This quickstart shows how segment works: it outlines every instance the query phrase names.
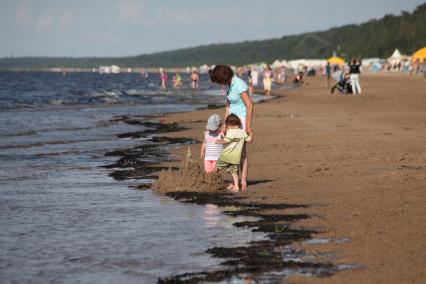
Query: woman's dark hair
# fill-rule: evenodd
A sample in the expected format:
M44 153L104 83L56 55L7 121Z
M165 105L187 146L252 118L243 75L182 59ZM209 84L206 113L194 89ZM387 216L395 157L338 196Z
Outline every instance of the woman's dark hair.
M229 114L225 120L225 125L230 126L237 126L241 127L241 122L240 118L236 115L231 113L230 116Z
M230 67L225 65L218 65L214 67L214 69L209 71L209 75L212 82L225 85L226 84L230 85L234 73Z

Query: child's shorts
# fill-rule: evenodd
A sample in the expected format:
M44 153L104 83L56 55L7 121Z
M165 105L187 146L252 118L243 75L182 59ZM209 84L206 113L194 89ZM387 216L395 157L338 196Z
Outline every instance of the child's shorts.
M204 165L205 171L206 173L210 173L214 171L216 167L216 160L204 160Z
M218 159L216 163L217 170L218 169L226 170L226 172L233 174L238 174L239 166L240 165L227 163L219 159Z

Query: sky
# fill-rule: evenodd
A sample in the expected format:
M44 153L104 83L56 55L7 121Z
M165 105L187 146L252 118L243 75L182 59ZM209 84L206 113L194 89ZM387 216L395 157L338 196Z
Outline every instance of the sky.
M400 14L402 10L412 12L416 6L425 2L424 0L233 0L113 0L0 0L0 57L19 56L64 56L71 57L94 56L129 56L215 43L235 42L279 37L286 35L322 30L337 26L360 23L389 14Z

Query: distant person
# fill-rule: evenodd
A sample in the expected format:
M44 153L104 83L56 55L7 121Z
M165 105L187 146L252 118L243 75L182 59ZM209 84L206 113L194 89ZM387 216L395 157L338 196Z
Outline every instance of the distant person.
M329 62L328 61L325 67L325 74L327 86L328 88L330 85L331 69L331 66Z
M271 70L269 66L267 66L263 73L263 82L265 94L267 96L269 96L271 91L272 81L272 77L273 75Z
M252 136L247 134L242 128L241 120L238 116L234 114L229 114L225 120L226 130L226 134L223 140L217 140L216 143L219 144L225 144L226 146L223 150L216 164L217 169L223 169L230 173L234 182L227 189L232 190L230 191L238 192L240 188L239 185L239 168L243 152L245 148L245 142L252 142Z
M225 109L225 121L229 114L233 113L239 117L241 121L241 127L247 134L251 136L253 132L251 128L253 111L253 103L248 93L248 86L243 80L236 76L230 67L225 65L217 65L213 70L209 72L210 78L212 82L228 87L226 94L227 101ZM240 166L241 172L241 188L243 191L247 191L247 183L248 167L249 165L246 147L243 148Z
M299 73L297 73L294 78L293 83L294 84L299 85L297 86L303 85L303 82L301 77Z
M282 83L286 83L287 81L287 68L284 66L283 66L280 71L280 75L281 77Z
M167 89L167 76L166 72L162 69L160 69L160 85L161 89Z
M351 81L349 73L344 74L342 73L339 80L331 89L331 94L333 94L336 88L337 89L338 89L341 94L352 94L352 88Z
M251 72L252 84L255 90L258 85L259 78L259 74L256 68L252 68Z
M146 70L142 68L140 72L141 77L146 78L148 77L148 73L145 71Z
M418 74L420 72L421 68L421 66L420 59L417 59L416 62L415 70L415 74Z
M252 77L251 73L251 69L248 69L247 74L248 81L249 93L251 96L254 92L254 89Z
M359 78L361 72L360 68L361 66L360 62L355 59L352 59L350 64L349 65L349 71L351 82L353 92L356 96L356 94L361 94L361 88Z
M176 73L172 80L173 84L173 88L176 89L180 88L182 85L182 78L180 74L178 73Z
M422 69L423 73L423 80L426 81L426 57L424 58L423 59L423 71Z
M301 84L303 85L304 84L303 77L305 69L305 66L303 64L299 64L298 67L298 71L297 73L299 77L298 78L298 79L300 83Z
M216 163L223 149L223 144L217 144L216 141L223 139L222 124L219 114L212 114L208 119L206 127L206 131L204 134L204 140L201 149L200 157L204 160L204 168L206 173L210 173L216 171Z
M199 87L199 76L196 70L193 70L192 74L191 75L191 85L192 89L195 89Z

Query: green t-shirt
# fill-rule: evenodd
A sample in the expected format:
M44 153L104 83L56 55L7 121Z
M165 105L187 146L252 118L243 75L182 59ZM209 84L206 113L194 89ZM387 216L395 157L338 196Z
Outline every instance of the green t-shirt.
M225 142L231 142L225 147L220 156L221 160L227 163L234 164L240 164L243 147L245 142L251 140L251 137L242 129L228 129L225 137L224 138Z

